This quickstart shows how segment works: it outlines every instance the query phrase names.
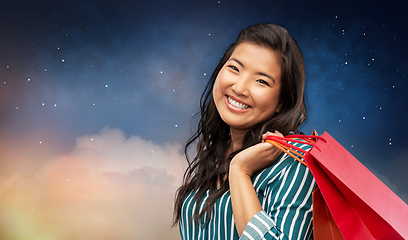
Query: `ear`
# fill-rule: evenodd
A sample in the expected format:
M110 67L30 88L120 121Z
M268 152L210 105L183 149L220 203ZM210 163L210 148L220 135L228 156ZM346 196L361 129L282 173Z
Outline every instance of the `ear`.
M277 108L276 111L278 114L281 110L283 105L284 104L280 103Z

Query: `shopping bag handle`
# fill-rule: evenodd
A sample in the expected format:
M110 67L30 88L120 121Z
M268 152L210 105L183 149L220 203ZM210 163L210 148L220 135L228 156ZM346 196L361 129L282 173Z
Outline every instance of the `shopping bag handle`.
M285 138L297 138L302 139L307 141L311 141L315 143L317 140L317 139L321 140L326 143L328 142L322 137L317 135L298 135L293 134L285 136ZM291 141L293 141L292 139Z
M266 142L270 143L289 155L304 165L307 166L307 164L301 159L303 159L303 155L307 153L307 151L305 150L288 143L288 141L293 142L295 142L305 144L314 147L320 151L320 147L319 149L315 144L317 140L321 140L326 143L326 140L322 137L315 135L289 135L285 137L276 136L274 135L270 135L266 140ZM297 139L293 139L293 138L297 138Z
M304 153L306 153L306 151L302 149L292 145L287 142L288 141L306 144L318 148L316 149L321 150L316 146L315 146L316 140L314 139L319 139L326 143L326 141L323 137L319 136L309 135L288 135L285 137L283 137L272 135L268 137L267 140L272 140L280 143L287 146L291 146L289 147L292 148ZM300 140L292 139L293 138L297 138L302 140Z

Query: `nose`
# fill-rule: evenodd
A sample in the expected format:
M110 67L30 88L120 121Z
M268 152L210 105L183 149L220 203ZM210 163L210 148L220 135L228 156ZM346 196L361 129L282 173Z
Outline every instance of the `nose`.
M246 98L249 94L249 88L250 80L245 77L241 77L237 79L236 80L232 86L232 90L235 91L233 92L240 96L246 96Z

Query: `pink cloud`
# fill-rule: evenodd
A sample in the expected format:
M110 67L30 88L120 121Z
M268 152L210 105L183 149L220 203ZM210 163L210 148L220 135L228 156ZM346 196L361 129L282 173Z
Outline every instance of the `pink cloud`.
M105 128L97 135L83 136L77 139L76 146L68 155L56 157L45 161L33 177L29 177L16 173L11 176L0 179L0 226L0 239L6 239L179 239L178 228L171 228L174 193L180 183L183 169L182 165L181 144L171 144L159 145L136 136L126 138L123 132L117 129Z

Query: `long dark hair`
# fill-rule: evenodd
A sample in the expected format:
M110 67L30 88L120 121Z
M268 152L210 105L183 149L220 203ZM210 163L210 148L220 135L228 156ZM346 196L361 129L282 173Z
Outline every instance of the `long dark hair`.
M274 24L259 24L241 31L236 42L229 47L212 74L200 100L200 119L197 130L186 144L184 151L187 159L188 165L183 177L183 183L176 193L174 212L174 224L179 223L183 201L191 192L195 191L195 200L199 203L208 189L210 194L201 212L199 212L197 203L195 211L194 219L200 219L206 212L209 217L213 204L229 189L228 176L230 163L233 157L242 150L261 142L261 135L267 131L277 130L285 135L292 131L297 132L301 125L305 122L307 115L304 97L305 81L305 68L302 54L298 45L285 28ZM250 42L273 50L279 57L279 63L281 67L281 85L279 102L282 106L280 111L271 118L252 127L245 135L241 149L225 156L229 147L230 135L230 128L221 118L216 108L212 94L213 86L219 72L231 55L237 45L243 42ZM191 162L188 153L188 147L198 140L196 148L197 154ZM221 183L217 190L217 181Z

